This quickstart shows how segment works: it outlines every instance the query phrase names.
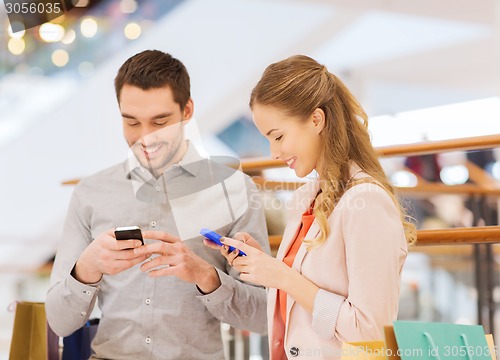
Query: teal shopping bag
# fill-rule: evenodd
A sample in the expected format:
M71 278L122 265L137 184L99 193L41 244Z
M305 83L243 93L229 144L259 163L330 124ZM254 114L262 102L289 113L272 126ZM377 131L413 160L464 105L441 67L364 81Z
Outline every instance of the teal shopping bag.
M466 325L409 321L394 321L394 330L399 350L399 354L402 360L411 360L415 359L424 360L491 360L492 358L490 349L487 342L483 328L479 325Z

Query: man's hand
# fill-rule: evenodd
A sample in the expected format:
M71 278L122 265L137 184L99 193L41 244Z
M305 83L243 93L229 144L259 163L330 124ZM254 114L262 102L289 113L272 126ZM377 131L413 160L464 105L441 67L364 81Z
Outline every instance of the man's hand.
M178 238L162 231L143 231L143 237L160 241L137 248L132 251L138 256L145 255L158 254L159 256L145 263L141 267L141 271L149 271L149 276L155 277L162 276L175 276L184 281L196 284L201 291L206 294L212 292L218 288L221 284L218 274L213 266L197 255ZM159 269L154 269L161 266L167 266Z
M123 240L117 241L114 236L114 228L104 233L100 234L97 238L93 240L80 256L74 268L73 275L77 280L83 283L90 284L98 282L104 274L114 275L132 267L148 258L148 254L135 254L133 249L142 246L140 240Z

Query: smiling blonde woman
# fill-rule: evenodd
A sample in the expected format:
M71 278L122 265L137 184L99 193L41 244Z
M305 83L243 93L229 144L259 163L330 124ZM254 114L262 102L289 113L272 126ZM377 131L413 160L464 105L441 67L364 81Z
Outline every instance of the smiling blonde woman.
M237 249L230 254L225 246L221 251L241 274L241 279L268 287L268 317L271 359L340 359L342 342L383 338L382 327L397 318L401 271L407 255L408 245L415 241L416 232L415 227L395 197L393 188L386 177L370 141L366 113L344 84L321 64L306 56L294 56L268 66L252 93L250 103L255 124L261 133L269 140L272 156L285 162L301 178L316 170L318 177L297 190L290 201L288 218L281 245L275 258L261 252L256 242L247 233L240 233L232 239L226 238L223 242L245 252L247 256L237 257Z

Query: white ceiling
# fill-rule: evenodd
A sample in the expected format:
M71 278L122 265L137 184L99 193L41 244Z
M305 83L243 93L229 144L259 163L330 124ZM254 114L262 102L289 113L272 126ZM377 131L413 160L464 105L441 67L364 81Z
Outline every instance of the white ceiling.
M177 7L137 40L97 68L93 77L77 85L70 79L30 79L13 74L0 80L0 268L37 266L54 252L72 188L59 185L63 180L87 175L122 160L126 155L126 147L121 137L120 120L113 91L113 79L120 64L131 55L148 48L160 49L171 53L185 63L191 74L197 126L203 136L221 130L237 117L248 113L247 105L249 93L264 69L269 63L297 53L305 53L318 59L344 80L372 116L495 96L500 94L500 26L499 22L500 6L493 0L471 1L467 0L297 0L293 1L261 0L188 0Z

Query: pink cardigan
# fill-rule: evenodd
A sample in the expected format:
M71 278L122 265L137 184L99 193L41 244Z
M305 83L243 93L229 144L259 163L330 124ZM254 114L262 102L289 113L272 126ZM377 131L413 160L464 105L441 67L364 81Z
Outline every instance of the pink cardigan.
M292 267L316 284L320 289L315 299L313 314L308 313L289 296L287 296L287 324L284 332L278 328L283 326L276 308L277 289L268 289L268 318L271 360L281 360L283 345L288 359L340 359L342 342L383 339L383 326L391 323L397 318L401 270L407 255L407 244L399 214L391 197L379 186L372 183L361 183L347 190L328 219L330 227L330 233L324 244L310 251L306 250L305 243L300 247ZM295 192L289 203L289 216L283 239L277 254L277 259L283 259L299 228L301 215L308 207L319 189L319 182L315 180L304 185ZM315 219L305 239L316 237L320 230ZM362 172L354 178L367 177ZM350 173L355 173L357 167L353 167ZM276 336L281 333L286 336Z

